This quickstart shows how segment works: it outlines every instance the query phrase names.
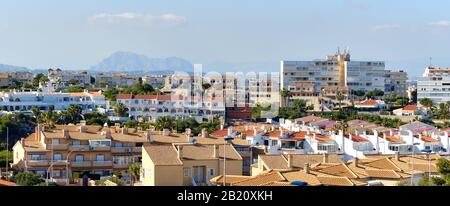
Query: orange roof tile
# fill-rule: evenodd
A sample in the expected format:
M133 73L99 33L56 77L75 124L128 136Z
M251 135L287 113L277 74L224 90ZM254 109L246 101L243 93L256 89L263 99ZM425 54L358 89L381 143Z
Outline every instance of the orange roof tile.
M404 107L403 110L408 111L414 111L418 108L417 107L416 105L408 105Z
M422 141L427 142L437 142L439 141L435 139L430 137L425 136L421 138Z

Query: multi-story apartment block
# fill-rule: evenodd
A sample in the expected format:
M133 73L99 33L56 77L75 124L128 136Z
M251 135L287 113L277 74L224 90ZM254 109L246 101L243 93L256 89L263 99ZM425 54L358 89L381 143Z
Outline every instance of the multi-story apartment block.
M33 91L29 92L13 90L9 92L0 92L0 106L2 109L2 111L11 112L31 112L32 106L37 106L41 111L51 110L60 111L66 109L71 105L78 105L82 107L83 112L96 111L106 108L106 101L104 97L101 92L90 92L86 91L77 93L46 92Z
M214 97L210 98L203 98L199 97L176 95L142 95L120 94L116 97L118 103L122 103L128 110L129 116L137 120L142 118L148 121L153 122L162 116L169 116L178 119L187 119L190 117L195 117L197 121L209 120L216 116L223 117L225 116L225 109L223 99Z
M57 125L55 129L51 129L41 125L37 125L35 133L17 142L13 148L14 156L13 167L19 170L30 171L39 175L53 179L66 180L71 177L73 172L82 172L87 171L104 176L110 175L114 171L127 169L129 165L135 162L140 162L143 143L149 141L153 138L151 132L147 131L138 131L134 129L121 128L117 126L110 128L103 128L100 126L86 126L84 121L78 125Z
M427 98L431 99L435 103L439 103L446 102L450 101L450 68L444 68L434 67L430 66L425 69L423 76L418 78L417 83L417 97L419 102L422 99Z
M311 93L316 96L320 95L324 90L327 91L331 90L335 91L341 91L341 93L348 93L348 90L361 90L363 91L378 90L384 91L385 87L384 83L385 79L385 63L381 61L351 61L349 52L347 49L343 54L338 51L337 54L330 56L323 60L305 61L281 61L281 89L288 89L295 92L302 91L307 96L311 96Z
M59 85L59 86L63 85L67 85L71 84L76 85L87 85L91 84L91 75L86 71L62 71L62 70L58 68L59 69L48 69L48 77L50 81L51 84Z
M9 86L14 85L18 82L21 83L26 83L32 81L33 77L33 74L30 72L25 71L23 72L19 72L15 71L17 72L0 72L0 87L5 87Z
M136 83L138 80L138 78L134 76L130 76L126 74L123 74L115 73L113 74L99 74L95 76L95 84L100 85L98 86L117 87L129 87Z
M402 70L398 70L400 71L386 71L385 78L385 93L388 94L394 94L398 96L406 97L407 96L408 84L407 85L408 76L406 72Z

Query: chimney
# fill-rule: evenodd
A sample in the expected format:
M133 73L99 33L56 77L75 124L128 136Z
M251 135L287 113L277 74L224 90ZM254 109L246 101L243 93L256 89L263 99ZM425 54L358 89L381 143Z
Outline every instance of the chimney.
M256 137L258 133L257 129L255 127L253 130L253 135Z
M323 163L328 163L328 154L327 153L323 153Z
M309 163L305 163L304 166L304 172L308 174L310 173L310 167Z
M68 137L69 139L69 131L68 131L64 129L62 130L63 136L63 137L67 139Z
M124 126L121 130L121 133L124 134L128 134L128 128Z
M223 130L224 129L224 125L222 123L220 126L220 130Z
M178 157L181 161L183 158L183 145L178 145Z
M201 132L202 137L204 138L208 138L209 136L208 132L206 128L203 128Z
M219 158L219 146L215 144L214 145L214 155L213 153L214 157L215 158Z
M386 143L387 137L386 133L383 133L383 138Z
M393 136L393 132L391 128L389 131L389 136Z
M286 155L289 157L287 157L288 163L288 168L291 169L293 168L293 155L291 154Z
M35 139L36 141L40 141L40 133L41 129L40 131L41 126L39 123L35 128Z
M230 126L231 127L228 127L227 131L228 133L226 134L231 135L232 133L232 129L234 129Z
M306 129L306 130L307 135L311 134L310 133L309 129Z
M283 130L284 129L280 129L280 137L282 137L284 135Z
M398 161L400 161L400 154L397 150L397 152L395 152L395 159Z
M249 130L248 129L248 125L245 126L245 131Z
M271 126L271 131L274 131L275 130L274 126Z
M154 138L152 132L149 130L148 130L144 133L146 137L148 142L150 142L150 143L154 141Z
M168 129L163 129L163 136L169 136L170 134L170 130Z
M353 160L352 164L353 164L354 167L358 167L358 161L359 161L358 157L354 157Z
M316 133L313 133L313 139L316 139Z
M101 133L102 136L105 136L106 139L111 139L111 130L107 129L105 131L104 129Z
M86 126L86 120L80 120L80 125L82 126Z

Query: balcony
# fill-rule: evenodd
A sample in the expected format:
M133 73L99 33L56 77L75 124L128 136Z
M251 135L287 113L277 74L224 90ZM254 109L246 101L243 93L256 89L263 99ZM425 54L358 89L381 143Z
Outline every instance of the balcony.
M47 144L46 147L47 150L67 150L68 148L68 144Z
M121 163L117 162L114 162L113 166L115 170L116 169L127 169L129 166L130 165L123 162L119 162Z
M130 147L111 147L111 152L114 153L128 153L132 152L132 148Z
M91 151L110 151L111 149L111 147L109 146L96 146L94 147L90 147Z
M54 160L49 162L51 163L49 164L53 164L53 166L66 166L67 162L66 160Z
M70 151L89 151L89 145L70 145L69 148Z
M132 151L135 153L141 153L142 151L142 147L132 147Z
M29 160L27 161L26 162L26 166L29 167L34 167L45 166L49 166L49 161L47 160Z
M112 161L93 161L92 164L92 166L97 167L110 167L114 164L113 163Z
M92 166L92 162L90 161L72 161L71 163L71 167L90 167Z

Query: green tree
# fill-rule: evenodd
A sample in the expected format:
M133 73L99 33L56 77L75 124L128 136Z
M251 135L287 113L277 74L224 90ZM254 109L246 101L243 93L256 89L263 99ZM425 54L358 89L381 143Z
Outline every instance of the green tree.
M107 115L103 114L101 114L98 112L88 112L83 115L86 121L86 124L89 125L103 125L108 122L108 118Z
M115 114L120 117L127 117L128 115L128 108L126 108L122 103L118 103L115 105L114 112Z
M47 84L45 83L49 82L49 80L47 76L41 73L38 74L34 77L32 82L33 84L33 86L38 87L40 83L41 84Z
M154 124L156 130L160 130L160 131L164 129L170 129L174 128L175 125L173 119L171 117L167 116L162 116L161 118L160 116Z
M103 95L104 95L106 99L112 102L115 102L116 100L116 95L119 94L119 90L115 88L111 88L107 89L106 91L104 91Z
M32 113L35 118L38 118L41 114L41 112L38 106L34 105L33 105L31 109Z
M131 185L133 186L137 179L139 178L140 174L140 165L137 163L133 163L128 169L128 173L130 174L131 178Z
M292 97L292 93L288 90L287 89L283 89L280 94L284 101L283 106L286 107L287 107L289 100Z
M84 90L85 89L79 86L72 86L64 90L64 92L68 93L83 92Z
M420 100L420 104L426 108L430 109L432 108L434 104L432 100L428 98L424 98Z
M126 126L128 128L137 128L138 126L138 122L137 122L133 120L126 120L128 121L124 122L124 126Z
M44 182L40 177L30 172L20 172L13 177L16 183L21 186L34 186Z
M62 112L64 119L66 123L72 123L74 124L79 123L82 118L82 110L81 106L71 104L66 110Z

